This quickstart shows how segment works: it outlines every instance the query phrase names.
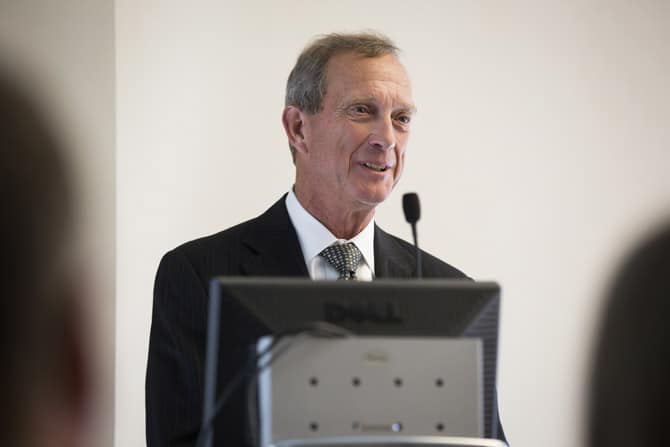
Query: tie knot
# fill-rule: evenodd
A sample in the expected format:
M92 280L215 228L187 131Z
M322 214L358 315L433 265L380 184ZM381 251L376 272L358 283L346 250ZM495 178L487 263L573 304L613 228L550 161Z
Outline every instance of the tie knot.
M362 258L362 254L356 245L351 242L340 244L337 243L327 247L318 254L324 258L339 272L339 279L354 280L356 279L356 271Z

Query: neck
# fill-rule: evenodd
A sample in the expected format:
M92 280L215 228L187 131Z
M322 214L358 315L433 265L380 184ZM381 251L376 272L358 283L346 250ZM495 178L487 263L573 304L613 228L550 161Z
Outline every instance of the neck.
M321 199L315 195L304 190L296 184L294 191L297 198L300 203L306 210L329 230L334 235L339 239L350 239L359 234L370 222L374 216L375 212L375 207L360 207L354 210L346 204L330 203Z

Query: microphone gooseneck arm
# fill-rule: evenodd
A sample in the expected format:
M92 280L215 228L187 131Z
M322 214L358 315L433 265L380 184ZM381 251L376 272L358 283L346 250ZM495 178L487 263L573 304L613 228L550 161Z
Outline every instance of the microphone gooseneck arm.
M416 276L418 279L422 278L422 271L421 252L418 244L417 235L416 222L411 224L416 254L415 256L416 260Z

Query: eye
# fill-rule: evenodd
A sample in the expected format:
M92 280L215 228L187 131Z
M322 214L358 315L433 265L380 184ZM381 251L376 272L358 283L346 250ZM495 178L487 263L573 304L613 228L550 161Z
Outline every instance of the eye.
M401 114L403 115L397 115L395 119L404 125L406 125L410 124L411 120L411 116L406 114Z
M368 114L370 113L370 109L368 106L361 104L356 104L358 105L353 105L351 108L352 113L361 115Z

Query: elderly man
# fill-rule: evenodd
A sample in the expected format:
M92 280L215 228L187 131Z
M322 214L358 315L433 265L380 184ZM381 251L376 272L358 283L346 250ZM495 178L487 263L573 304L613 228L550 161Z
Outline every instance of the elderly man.
M201 420L207 291L210 278L219 275L280 276L300 276L321 279L341 278L367 280L384 277L414 277L415 253L413 246L381 230L374 222L375 207L388 197L401 176L415 107L407 73L397 57L397 48L385 37L372 34L331 34L316 40L303 51L289 77L282 120L296 168L294 187L262 215L217 234L190 242L167 253L161 262L156 280L146 388L147 408L147 440L149 446L193 445ZM217 436L229 445L243 445L245 441L244 397L240 394L232 398L217 422ZM463 273L427 253L422 253L422 268L424 277L463 278ZM222 370L231 377L240 366L240 359L232 355L223 359Z

